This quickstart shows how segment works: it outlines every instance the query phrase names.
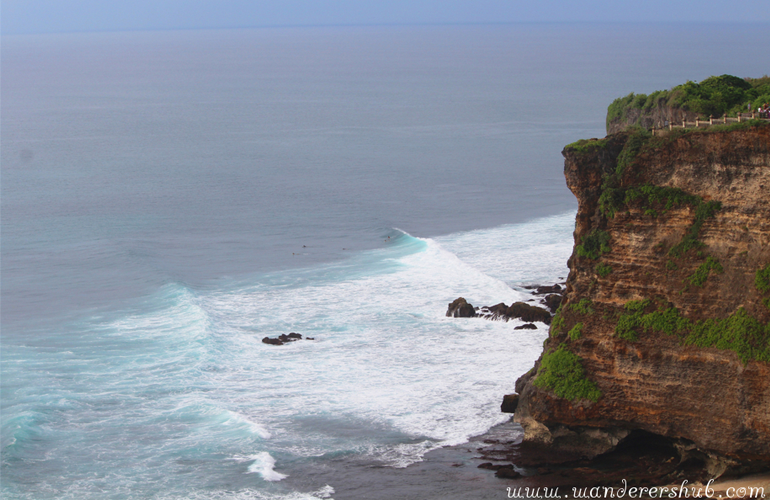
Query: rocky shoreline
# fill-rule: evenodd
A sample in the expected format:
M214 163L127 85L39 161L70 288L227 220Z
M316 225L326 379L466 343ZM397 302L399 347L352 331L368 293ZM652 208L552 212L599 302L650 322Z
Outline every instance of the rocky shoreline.
M537 327L530 323L540 322L550 325L551 320L561 303L565 282L549 285L528 285L522 288L532 290L531 294L537 297L526 302L515 302L510 305L504 303L488 306L475 307L462 296L447 305L446 317L467 318L480 317L485 319L507 321L518 318L528 324L518 326L514 329L533 329ZM546 307L534 305L527 302L536 302Z

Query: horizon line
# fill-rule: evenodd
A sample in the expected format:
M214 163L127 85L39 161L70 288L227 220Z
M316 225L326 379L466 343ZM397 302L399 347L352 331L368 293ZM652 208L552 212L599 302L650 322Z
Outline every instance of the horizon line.
M693 25L770 25L770 21L724 21L720 20L702 21L640 21L618 20L592 21L579 20L569 21L530 21L500 21L478 22L442 22L350 23L287 24L243 25L220 27L178 27L156 28L114 29L103 29L29 32L15 32L7 33L0 29L0 36L27 36L73 34L120 33L155 32L240 30L279 29L316 28L346 28L369 27L431 27L454 26L495 26L518 25L622 25L680 25L684 24Z

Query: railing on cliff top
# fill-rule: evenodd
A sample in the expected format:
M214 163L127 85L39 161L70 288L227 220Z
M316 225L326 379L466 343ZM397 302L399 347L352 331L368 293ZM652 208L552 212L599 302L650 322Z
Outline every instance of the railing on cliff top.
M729 117L725 115L721 118L715 118L711 116L706 120L702 120L697 118L693 121L682 120L678 123L669 122L665 125L661 127L652 126L651 130L652 134L661 133L675 129L707 127L711 125L715 125L733 123L738 123L747 120L760 119L770 121L770 117L764 116L758 116L757 112L739 113L737 117Z

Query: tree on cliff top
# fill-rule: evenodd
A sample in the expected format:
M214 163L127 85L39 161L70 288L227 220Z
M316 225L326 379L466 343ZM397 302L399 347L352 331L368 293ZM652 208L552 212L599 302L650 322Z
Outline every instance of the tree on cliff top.
M755 110L763 104L770 101L770 77L766 76L759 78L740 78L730 75L711 76L699 83L690 81L669 90L656 91L650 94L631 94L617 99L608 107L607 120L608 131L612 122L617 121L634 120L627 125L639 125L644 114L652 114L655 110L670 109L678 109L694 113L703 118L710 116L719 117L724 115L733 116L740 112L748 111L749 107Z

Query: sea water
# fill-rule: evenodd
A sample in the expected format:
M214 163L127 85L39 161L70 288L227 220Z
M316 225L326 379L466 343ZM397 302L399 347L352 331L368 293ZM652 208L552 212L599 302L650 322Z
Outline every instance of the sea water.
M462 443L508 420L499 410L500 400L539 355L548 330L513 330L521 323L445 318L446 304L461 295L477 306L532 299L527 286L564 280L571 248L576 204L563 181L561 148L575 139L604 136L604 114L609 101L630 92L648 92L716 74L760 76L768 61L744 47L768 46L767 26L559 25L324 28L51 35L2 37L2 494L4 498L354 498L373 470L406 471L419 465L431 450ZM280 346L264 345L262 338L292 332L314 338ZM387 491L369 491L369 498L413 498L405 484ZM434 497L449 499L453 484L444 480ZM708 28L709 45L697 39Z

